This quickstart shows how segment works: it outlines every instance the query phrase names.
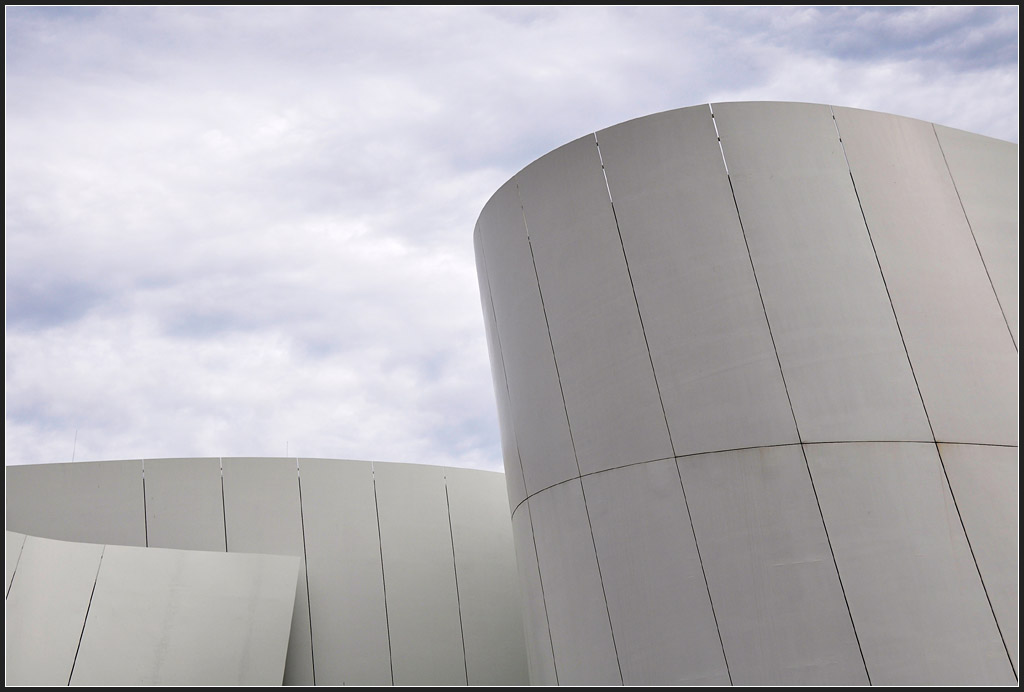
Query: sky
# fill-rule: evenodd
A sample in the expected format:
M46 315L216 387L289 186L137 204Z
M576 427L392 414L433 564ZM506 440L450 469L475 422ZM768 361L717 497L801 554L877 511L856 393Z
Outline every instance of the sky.
M778 100L829 103L910 116L1018 142L1018 8L910 8L71 8L6 8L5 195L5 447L7 464L193 456L289 456L364 459L501 469L500 441L472 245L475 220L491 193L524 166L565 142L625 120L668 109L719 101Z

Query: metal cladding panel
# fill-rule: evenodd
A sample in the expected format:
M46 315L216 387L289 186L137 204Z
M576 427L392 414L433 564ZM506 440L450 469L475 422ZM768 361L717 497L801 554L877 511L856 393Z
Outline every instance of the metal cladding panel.
M624 123L596 133L612 199L676 453L680 455L731 448L794 442L798 439L775 352L750 263L708 106L701 106L662 113Z
M522 597L522 614L530 684L539 685L557 685L558 681L555 669L542 583L540 577L530 515L529 499L516 509L512 516L512 525L518 571Z
M868 680L804 459L799 445L708 454L678 459L679 470L687 493L693 523L733 682L738 685L866 685Z
M524 476L513 423L503 355L498 335L487 270L482 245L478 230L474 242L479 286L495 396L496 400L509 507L509 513L527 497Z
M149 546L189 550L226 551L220 463L218 458L145 460L146 527Z
M514 178L498 190L485 207L478 222L479 241L486 268L496 322L496 333L508 386L511 420L525 478L526 495L579 475L549 334L516 185Z
M922 121L846 108L833 109L872 238L934 433L937 441L1017 445L1018 401L1017 352L970 231L931 124Z
M714 105L715 117L750 252L800 432L802 441L895 440L932 440L931 433L864 221L829 106L782 103L728 103Z
M22 534L5 530L5 598L10 589L16 570L26 536Z
M423 465L377 463L374 467L391 646L393 676L395 685L419 685L466 684L466 666L443 468Z
M590 514L623 682L628 685L730 684L730 678L686 506L674 460L628 466L585 477L583 483Z
M572 480L539 493L529 499L538 559L558 680L561 685L618 684L622 682L599 569L580 480Z
M955 501L1009 655L1018 671L1019 615L1018 568L1019 562L1019 452L1018 448L949 444L939 444L939 450Z
M391 685L392 679L381 551L371 462L316 459L300 459L304 529L314 657L318 684Z
M934 125L935 132L974 237L1015 343L1019 343L1019 257L1018 146L1011 143L942 126Z
M520 596L510 518L505 508L505 482L503 474L476 470L448 468L445 470L461 619L465 643L467 677L470 685L524 685L529 683Z
M85 543L73 543L28 536L23 547L17 573L7 598L5 610L5 684L11 686L34 685L63 686L68 684L73 668L104 546Z
M804 445L839 571L872 683L878 685L1008 685L1017 682L976 569L934 444L910 443L852 443Z
M30 535L67 541L142 546L146 543L142 460L10 466L6 468L7 487L6 510L8 528Z
M261 555L231 555L187 550L147 549L106 546L71 681L72 685L279 685L283 676L299 561L296 557Z
M295 458L223 458L224 505L228 552L261 553L302 557L296 593L284 680L285 684L309 685L314 683L309 608L305 570L302 519L296 462Z
M590 135L558 148L527 167L516 177L532 247L578 462L584 474L632 463L673 457L673 452L645 338L594 138Z

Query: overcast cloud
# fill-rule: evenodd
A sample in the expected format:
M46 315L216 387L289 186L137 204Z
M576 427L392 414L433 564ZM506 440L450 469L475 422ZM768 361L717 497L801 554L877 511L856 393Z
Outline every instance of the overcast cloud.
M8 8L6 12L6 366L6 463L175 456L302 455L501 468L496 416L474 265L471 231L491 192L526 164L571 139L630 118L709 101L790 100L831 103L909 115L1017 142L1018 136L1018 8L488 8L252 8Z

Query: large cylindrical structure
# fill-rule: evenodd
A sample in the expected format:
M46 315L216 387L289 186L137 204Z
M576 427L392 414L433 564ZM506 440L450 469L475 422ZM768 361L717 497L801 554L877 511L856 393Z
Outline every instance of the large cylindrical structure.
M825 105L782 103L725 103L675 110L627 122L575 140L532 163L497 191L479 216L475 239L524 602L532 681L552 683L897 684L1016 682L1018 645L1017 538L1018 271L1017 146L904 117Z

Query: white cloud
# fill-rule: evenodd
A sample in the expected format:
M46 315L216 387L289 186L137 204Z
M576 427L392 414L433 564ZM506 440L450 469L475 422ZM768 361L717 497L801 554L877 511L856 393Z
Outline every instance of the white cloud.
M6 391L8 464L68 460L78 431L76 458L285 453L499 467L500 454L471 244L474 219L493 190L528 162L572 138L650 112L715 100L768 99L819 101L890 111L1016 140L1018 127L1017 8L808 9L562 8L360 8L127 8L12 8L7 11L6 211L7 293Z

